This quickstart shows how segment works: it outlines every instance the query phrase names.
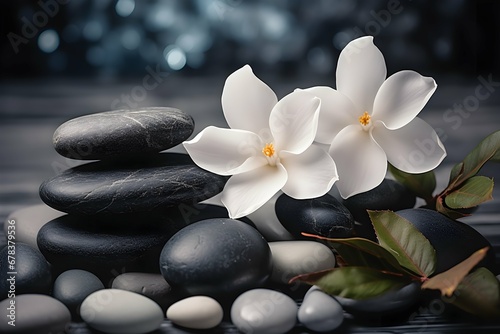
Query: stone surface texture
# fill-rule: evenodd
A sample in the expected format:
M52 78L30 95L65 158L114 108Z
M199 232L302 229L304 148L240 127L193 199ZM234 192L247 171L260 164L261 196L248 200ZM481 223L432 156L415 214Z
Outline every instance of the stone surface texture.
M80 214L121 213L139 212L175 206L184 203L193 204L213 196L220 192L225 184L226 178L206 171L196 166L187 154L166 153L131 163L103 161L85 164L68 170L42 183L40 187L40 197L48 205L63 212Z
M53 144L56 151L63 156L74 159L85 160L98 160L108 158L138 155L160 152L179 144L190 136L194 129L194 122L192 117L175 108L157 107L151 107L135 110L120 110L97 113L83 116L69 120L58 127L53 136Z

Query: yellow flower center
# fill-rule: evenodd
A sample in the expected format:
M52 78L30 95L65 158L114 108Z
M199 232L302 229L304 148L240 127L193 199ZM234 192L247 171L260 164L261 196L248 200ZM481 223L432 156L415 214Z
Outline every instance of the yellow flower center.
M361 115L358 119L361 125L366 126L370 123L371 117L368 113L368 112L365 111L362 116Z
M271 143L267 143L262 150L262 152L265 156L270 158L271 157L275 154L275 150L273 144Z

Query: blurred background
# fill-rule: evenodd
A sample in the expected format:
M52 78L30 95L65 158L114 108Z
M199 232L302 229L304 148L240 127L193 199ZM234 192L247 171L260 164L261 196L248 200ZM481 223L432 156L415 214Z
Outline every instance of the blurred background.
M112 80L144 74L146 66L159 66L165 71L197 76L226 73L248 62L259 72L272 72L276 75L330 75L334 72L339 51L351 40L364 35L376 36L376 44L383 49L390 72L403 68L413 68L426 72L460 75L473 75L478 72L498 70L500 31L500 3L495 0L289 0L71 0L16 0L2 3L2 30L0 68L3 78L38 77L79 77Z
M226 126L220 105L220 97L226 76L245 64L251 64L256 75L267 83L282 97L296 88L323 85L335 87L335 70L339 53L348 42L360 36L371 35L385 57L389 75L403 69L412 69L437 81L438 89L420 116L437 129L449 152L447 166L458 160L483 137L499 128L500 80L500 1L495 0L161 0L17 0L3 1L1 9L0 70L0 223L9 212L26 204L39 202L38 187L43 180L80 163L58 156L52 148L52 134L61 123L73 117L113 109L152 106L169 106L179 108L192 115L196 124L194 135L209 125ZM445 118L446 112L465 102L472 95L472 112L452 122ZM478 84L490 92L486 100L473 100Z

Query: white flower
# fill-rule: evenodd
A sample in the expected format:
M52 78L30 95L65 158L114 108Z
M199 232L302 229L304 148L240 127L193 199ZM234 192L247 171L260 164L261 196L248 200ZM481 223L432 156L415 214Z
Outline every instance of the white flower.
M386 68L383 55L373 43L373 37L369 36L356 39L348 44L342 51L339 57L336 74L337 90L327 87L313 87L305 90L320 98L322 102L316 141L325 144L330 144L329 152L335 161L338 169L339 179L336 185L343 198L373 189L383 181L386 173L388 161L397 168L408 173L422 173L433 169L447 156L444 147L433 128L417 116L432 95L437 86L433 79L408 70L398 72L386 79Z
M316 135L321 100L308 92L296 91L286 96L278 102L276 95L269 87L254 75L250 66L246 65L229 76L225 83L222 96L222 107L227 122L232 129L207 127L192 140L182 143L195 163L202 168L220 175L233 175L226 184L221 194L221 200L228 210L230 218L238 218L252 213L264 204L276 193L280 190L294 198L301 199L318 197L327 193L338 178L334 161L324 149L312 144Z

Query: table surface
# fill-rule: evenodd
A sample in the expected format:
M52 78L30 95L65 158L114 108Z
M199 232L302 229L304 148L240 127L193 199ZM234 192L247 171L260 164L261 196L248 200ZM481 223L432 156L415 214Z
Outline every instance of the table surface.
M134 87L141 84L142 78L119 83L102 81L60 80L46 81L18 81L0 84L0 228L10 212L23 207L41 203L38 194L38 187L42 181L82 162L60 157L52 148L52 135L55 129L66 120L86 114L110 110L117 100L125 107L123 96L132 92ZM487 135L500 129L500 89L494 89L487 98L478 99L476 88L483 83L478 77L468 81L447 79L440 83L438 89L420 116L437 130L447 149L448 156L436 170L439 190L446 185L451 167L460 160ZM219 101L224 79L220 77L189 78L172 75L142 100L128 102L134 106L169 106L178 108L192 115L196 124L194 135L209 125L226 127ZM411 333L415 332L444 333L471 332L500 333L500 323L448 317L439 309L422 308L413 314L411 321L407 319L378 323L359 324L348 319L338 332L348 333ZM493 195L494 199L480 206L475 214L462 220L475 228L489 240L495 250L500 264L500 187L496 185ZM268 77L263 79L274 89L280 98L297 87L304 88L315 85L334 85L328 78L321 78L315 82L310 79L301 78L292 80ZM498 164L488 163L479 174L500 179L500 169ZM165 320L158 333L188 333ZM79 334L94 333L81 323L73 323L66 332ZM466 105L463 112L451 121L449 110L474 101L479 103ZM224 323L214 332L235 333L234 327ZM305 328L297 327L292 332L306 333ZM0 231L0 246L5 244L4 235ZM180 147L174 151L183 151Z

